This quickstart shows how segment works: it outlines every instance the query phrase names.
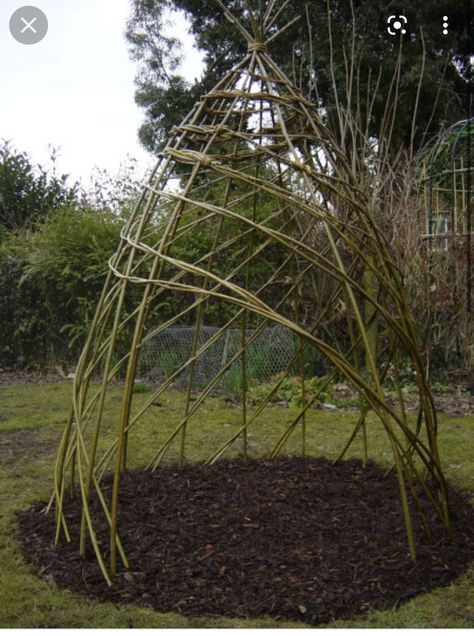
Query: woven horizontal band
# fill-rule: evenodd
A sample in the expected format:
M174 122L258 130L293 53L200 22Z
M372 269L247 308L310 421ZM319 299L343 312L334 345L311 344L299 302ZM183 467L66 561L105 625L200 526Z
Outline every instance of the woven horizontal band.
M257 51L260 52L265 52L268 50L266 45L262 42L255 41L248 45L248 51L251 52Z

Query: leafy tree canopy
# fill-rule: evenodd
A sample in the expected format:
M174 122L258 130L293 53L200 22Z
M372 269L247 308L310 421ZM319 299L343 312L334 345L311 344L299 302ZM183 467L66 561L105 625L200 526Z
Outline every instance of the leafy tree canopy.
M337 128L334 110L335 96L347 106L345 93L350 70L350 59L354 60L353 79L358 88L351 96L350 108L356 108L355 99L364 110L377 85L370 125L371 134L378 135L387 99L395 99L391 89L401 39L387 34L387 16L403 14L408 18L407 32L402 38L402 59L395 135L391 138L395 148L410 143L411 121L417 97L420 74L423 68L423 81L420 88L416 124L416 143L426 140L425 132L436 133L444 122L452 123L464 116L468 100L469 60L471 45L469 37L468 0L453 3L449 0L427 0L406 6L398 1L354 0L352 8L350 1L326 0L290 0L272 28L276 31L299 15L303 17L270 44L270 54L291 78L295 65L301 68L301 89L315 102L314 79L317 83L317 97L332 128ZM127 24L126 35L132 59L138 62L136 101L145 110L145 120L139 131L140 140L149 151L156 152L164 145L172 127L179 123L202 93L209 90L245 54L247 46L240 34L226 19L213 0L133 0L131 16ZM189 84L179 73L181 46L179 40L166 34L166 21L170 11L183 11L190 22L190 30L196 45L204 54L204 74ZM248 25L245 0L225 0L226 6ZM331 74L329 21L331 26L335 91ZM449 35L442 34L442 17L449 16Z
M40 166L34 166L25 152L15 150L6 140L0 147L0 232L15 231L23 227L27 227L44 219L50 211L56 211L64 206L71 205L77 200L77 184L70 187L67 183L67 175L57 176L54 170L49 171ZM55 153L53 149L51 158L54 166Z

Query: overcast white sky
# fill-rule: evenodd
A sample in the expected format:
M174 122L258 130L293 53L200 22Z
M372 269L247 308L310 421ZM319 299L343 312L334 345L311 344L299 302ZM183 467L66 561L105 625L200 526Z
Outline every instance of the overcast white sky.
M60 148L58 167L61 173L70 173L72 180L81 179L86 186L94 166L116 172L128 154L136 158L141 173L155 161L139 144L137 132L144 115L134 103L134 78L137 68L129 59L124 33L130 0L50 0L26 1L0 0L0 139L9 139L18 150L27 151L33 162L46 165L49 156L48 145ZM20 7L29 4L36 6L46 14L49 22L49 31L42 41L33 45L23 45L14 40L9 31L9 21L13 12ZM200 76L202 66L199 55L193 50L184 19L177 18L172 29L181 39L187 38L183 71L189 79Z

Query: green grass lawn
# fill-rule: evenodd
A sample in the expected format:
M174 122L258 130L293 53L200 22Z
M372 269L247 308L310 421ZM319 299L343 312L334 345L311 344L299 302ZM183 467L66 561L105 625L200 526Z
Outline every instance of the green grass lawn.
M284 623L264 618L256 620L194 618L171 614L161 614L148 609L91 601L38 579L23 558L20 544L16 536L16 514L33 502L48 499L52 491L54 458L69 408L71 385L65 383L6 386L0 387L0 616L0 627L28 628L143 627L305 627L300 623ZM467 574L448 587L421 596L391 611L373 612L358 620L333 622L334 627L474 627L474 563ZM447 478L474 499L474 458L471 451L474 415L460 418L440 417L439 445ZM205 459L239 426L239 407L230 407L220 399L212 398L207 401L190 424L187 440L187 455L189 462ZM131 468L141 467L152 457L153 449L149 440L158 443L174 428L183 412L184 396L179 393L168 393L160 398L160 405L150 409L131 434L129 455ZM307 453L335 458L351 431L357 414L350 412L327 412L317 410L308 415ZM293 414L290 410L275 406L266 410L250 431L249 450L253 457L264 456L279 437ZM381 464L389 465L391 453L381 427L369 418L369 455ZM108 429L101 442L105 447L110 440L119 405L120 390L113 389L107 408ZM296 430L283 450L285 454L298 453L302 441ZM363 449L357 439L348 456L359 456ZM177 461L177 443L166 457L167 462ZM235 444L225 457L239 456L239 444ZM147 398L147 393L134 395L137 406Z

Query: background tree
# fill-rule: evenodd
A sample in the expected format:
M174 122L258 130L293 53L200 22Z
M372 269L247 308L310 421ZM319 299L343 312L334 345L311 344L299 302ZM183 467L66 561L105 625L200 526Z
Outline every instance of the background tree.
M0 147L0 232L15 231L32 225L46 218L49 212L54 211L77 202L78 184L68 186L68 175L57 176L54 167L56 151L52 149L51 156L53 169L48 171L41 166L32 164L26 152L15 150L6 140Z
M134 160L130 157L115 176L97 167L91 176L89 188L77 183L69 187L69 175L58 177L54 168L55 150L51 155L52 169L34 165L26 152L17 150L7 141L0 146L0 368L33 365L45 365L61 361L75 361L88 328L108 270L108 260L119 242L120 230L137 196L139 181Z
M431 133L437 132L442 122L452 123L464 115L468 99L469 56L471 49L468 15L469 0L463 0L455 5L447 0L430 0L407 7L395 2L380 3L376 0L339 2L289 0L273 27L275 31L298 15L303 16L284 35L269 45L274 60L291 76L300 61L301 67L295 80L307 96L320 103L331 128L338 127L336 102L345 100L349 73L357 76L360 109L369 107L364 98L369 87L377 83L377 94L371 109L370 133L375 134L380 131L387 99L396 99L401 105L390 143L395 148L412 144L412 113L417 103L417 120L413 140L418 145ZM180 122L200 95L206 91L245 54L246 44L241 36L223 16L213 1L189 0L134 0L126 32L132 58L138 62L136 101L145 111L145 120L139 131L140 140L149 151L156 152L164 145L172 127ZM195 44L204 55L204 72L202 77L189 84L179 73L180 43L176 38L165 35L167 17L172 10L183 11L188 19ZM387 16L402 14L408 18L407 32L402 38L399 92L394 96L392 81L396 67L401 39L388 35L386 28ZM241 0L225 0L232 13L245 21L245 2ZM449 16L449 36L442 35L442 15ZM358 60L351 72L350 60ZM423 80L419 87L419 77L423 70ZM314 90L315 79L318 86L317 96Z

